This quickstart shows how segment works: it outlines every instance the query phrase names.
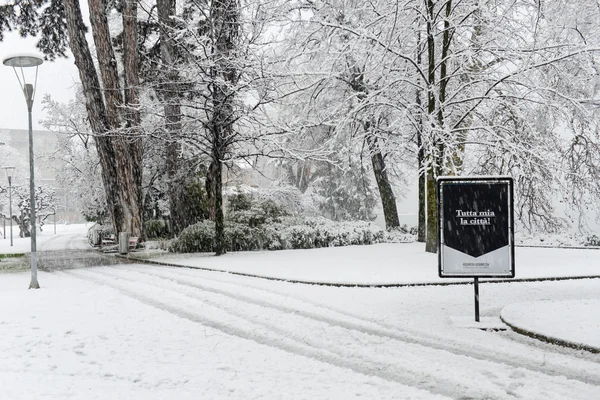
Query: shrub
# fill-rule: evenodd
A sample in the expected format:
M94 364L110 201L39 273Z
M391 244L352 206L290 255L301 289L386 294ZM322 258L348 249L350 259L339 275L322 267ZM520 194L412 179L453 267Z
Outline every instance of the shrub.
M261 234L259 233L260 229L237 223L226 223L224 230L227 250L234 251L248 251L262 248Z
M93 245L96 243L93 243L94 232L96 232L98 240L101 240L102 238L106 238L112 235L114 236L114 228L110 225L104 225L97 223L93 224L88 230L87 234L89 243Z
M165 238L169 236L169 232L167 224L164 220L149 220L145 222L145 226L146 234L148 239L154 239Z
M315 247L315 240L316 236L315 232L315 228L307 225L295 225L286 228L283 232L283 241L286 247L290 249L309 249Z
M297 249L306 249L323 247L371 244L385 242L386 234L384 230L372 224L365 222L345 222L341 223L328 220L324 218L311 218L303 219L286 217L277 222L261 224L257 226L251 226L237 222L227 221L225 225L225 240L228 250L235 251ZM184 229L178 238L172 241L169 250L175 252L209 252L214 250L214 223L210 221L203 221Z
M228 206L229 210L234 212L237 211L249 210L252 206L252 196L248 194L242 192L238 192L228 197Z
M284 209L271 200L266 200L259 203L252 202L247 204L245 200L239 200L246 198L251 198L247 195L237 194L234 203L234 208L230 210L227 216L227 220L237 223L247 225L253 227L258 227L264 224L280 222L282 217L288 215Z
M181 253L204 252L209 252L214 250L214 241L215 235L214 222L207 220L203 220L182 230L178 237L170 243L169 251Z
M593 247L600 247L600 237L599 237L596 235L593 234L587 237L584 245L586 246Z

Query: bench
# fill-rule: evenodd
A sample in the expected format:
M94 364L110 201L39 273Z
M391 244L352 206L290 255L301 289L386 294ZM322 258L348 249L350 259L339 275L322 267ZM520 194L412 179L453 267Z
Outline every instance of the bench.
M138 242L139 237L130 237L129 240L129 250L132 250L137 248Z
M101 245L104 246L116 245L117 243L116 239L114 235L107 235L107 237L101 239Z

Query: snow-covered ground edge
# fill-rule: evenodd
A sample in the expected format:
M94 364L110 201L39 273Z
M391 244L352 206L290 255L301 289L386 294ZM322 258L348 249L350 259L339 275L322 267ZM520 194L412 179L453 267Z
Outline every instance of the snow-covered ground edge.
M210 253L177 254L164 252L132 253L130 257L148 260L152 262L221 271L296 282L321 283L336 285L365 285L369 286L468 283L472 282L471 278L453 279L438 277L438 260L436 254L425 253L421 243L386 243L366 246L354 246L299 250L241 252L233 252L217 257ZM515 253L515 280L527 280L561 278L600 277L600 252L593 250L559 249L549 248L516 248Z
M582 299L580 300L546 301L539 302L517 303L509 305L501 310L501 320L517 332L541 340L563 346L590 351L596 353L600 353L600 312L600 299Z
M540 233L515 232L515 245L520 246L545 247L566 248L587 248L600 250L600 246L597 245L598 239L598 235L586 235L578 233L544 234Z

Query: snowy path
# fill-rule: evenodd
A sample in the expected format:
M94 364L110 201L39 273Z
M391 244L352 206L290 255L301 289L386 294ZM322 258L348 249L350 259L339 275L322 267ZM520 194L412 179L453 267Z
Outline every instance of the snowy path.
M386 324L346 312L342 313L306 300L306 296L292 296L253 286L252 279L236 279L226 283L224 278L212 279L213 274L194 271L144 266L129 265L116 268L98 268L65 271L60 273L117 289L121 293L152 307L163 310L182 318L233 336L363 374L455 399L507 398L542 399L581 399L600 398L600 365L592 359L582 359L568 353L554 352L543 346L538 348L514 341L510 337L496 337L492 340L473 343L469 335L449 338L447 331L439 334L422 329Z

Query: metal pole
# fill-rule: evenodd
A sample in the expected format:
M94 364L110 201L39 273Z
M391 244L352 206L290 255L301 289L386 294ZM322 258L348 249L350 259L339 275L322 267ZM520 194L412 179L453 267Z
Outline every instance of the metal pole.
M24 88L28 109L29 133L29 147L30 181L30 204L31 240L31 280L29 288L32 289L36 289L40 288L37 278L37 257L36 234L36 214L34 168L33 136L32 131L32 111L33 101L32 97L33 93L33 86L30 84L26 84Z
M13 245L13 241L12 220L12 186L11 184L12 180L10 176L8 177L9 185L9 212L10 232L10 244L11 248Z
M479 305L479 286L478 277L475 277L474 280L475 301L475 320L476 322L480 322Z

